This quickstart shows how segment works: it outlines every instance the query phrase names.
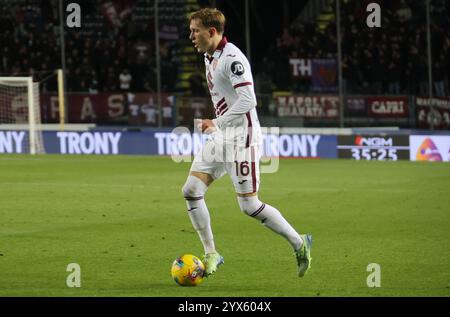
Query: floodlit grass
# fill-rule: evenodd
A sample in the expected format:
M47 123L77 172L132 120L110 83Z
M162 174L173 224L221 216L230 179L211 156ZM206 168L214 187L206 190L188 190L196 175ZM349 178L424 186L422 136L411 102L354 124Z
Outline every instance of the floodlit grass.
M262 175L260 199L278 208L292 225L301 233L309 232L314 236L312 268L304 278L297 278L295 257L287 242L239 210L230 179L226 176L211 186L206 198L210 210L217 248L225 256L225 263L215 275L194 288L179 287L171 280L170 267L175 257L187 253L202 255L202 246L189 220L181 190L191 165L173 163L170 158L134 156L123 156L1 155L0 160L0 296L313 296L450 296L450 167L448 163L382 162L358 162L346 160L281 160L279 173ZM66 267L69 263L78 263L81 268L81 288L68 288ZM370 273L366 269L369 263L378 263L381 268L381 288L369 288L365 282Z

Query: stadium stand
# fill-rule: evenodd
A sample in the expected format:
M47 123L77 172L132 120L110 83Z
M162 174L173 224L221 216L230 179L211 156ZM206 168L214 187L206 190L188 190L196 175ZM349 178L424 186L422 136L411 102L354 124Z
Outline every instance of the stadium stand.
M423 1L416 0L408 1L401 0L387 1L377 1L383 9L382 28L367 28L366 23L366 6L370 1L350 1L342 1L341 11L343 63L343 74L347 93L405 94L417 94L426 95L428 91L427 50L425 5ZM320 7L315 17L318 21L304 18L299 18L287 28L280 35L270 49L268 72L274 74L273 70L283 68L274 78L276 89L293 90L309 93L309 88L302 82L294 82L288 68L288 59L293 57L310 58L335 58L337 54L336 23L329 13L335 10L335 1L329 1L328 6ZM449 95L450 42L448 37L450 5L449 1L433 0L431 4L431 27L433 62L434 95L442 97ZM323 16L329 16L328 24L324 22Z
M155 93L157 89L154 18L154 0L104 0L100 1L78 0L82 10L82 28L65 28L66 68L66 90L70 93ZM366 24L366 6L372 1L341 0L341 26L344 93L348 95L381 95L428 96L428 70L426 20L424 0L377 0L382 9L382 28L368 28ZM335 16L336 0L306 1L290 1L298 6L291 10L287 5L279 12L253 7L252 16L252 66L261 113L268 124L287 125L284 121L273 122L273 117L279 116L273 92L281 92L293 95L336 95L338 91L316 91L309 79L293 75L290 59L324 59L335 60L337 56L337 42ZM2 28L0 35L0 76L26 76L30 74L41 79L61 67L58 0L0 0L0 24ZM242 1L176 0L160 1L158 10L162 83L162 91L170 95L179 94L194 97L209 97L204 80L203 57L195 52L188 38L187 17L189 13L202 7L214 5L227 12L229 18L228 33L234 35L229 39L245 50ZM433 62L433 96L438 97L449 97L450 41L448 37L450 2L443 0L431 0L431 30ZM42 93L57 91L56 81L40 81ZM274 30L267 28L263 21L273 14ZM295 116L284 120L292 120L292 125L306 125ZM264 43L261 45L258 32L266 28ZM318 118L313 124L331 125L328 121ZM405 115L404 126L415 125ZM417 103L409 100L408 107ZM355 125L368 123L359 121ZM373 124L382 124L376 120Z

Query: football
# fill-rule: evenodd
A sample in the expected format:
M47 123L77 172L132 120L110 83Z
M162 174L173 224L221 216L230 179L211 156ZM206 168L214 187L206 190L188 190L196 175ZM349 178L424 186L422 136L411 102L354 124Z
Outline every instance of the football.
M197 257L191 254L187 254L175 259L172 265L171 272L172 277L177 284L181 286L196 286L202 282L205 269L205 267L201 260Z

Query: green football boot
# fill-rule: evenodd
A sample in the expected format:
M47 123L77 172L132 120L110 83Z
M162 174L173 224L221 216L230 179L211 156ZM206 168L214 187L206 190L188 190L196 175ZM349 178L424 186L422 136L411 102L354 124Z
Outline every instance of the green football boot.
M304 234L306 235L301 235L303 242L302 246L299 250L295 251L295 253L297 261L298 269L298 275L299 277L303 277L311 267L311 261L312 259L311 254L312 240L312 236L308 234Z
M216 253L209 253L204 256L202 260L203 264L205 265L205 269L204 276L207 277L215 273L219 266L223 264L224 263L224 259L219 253L215 252Z

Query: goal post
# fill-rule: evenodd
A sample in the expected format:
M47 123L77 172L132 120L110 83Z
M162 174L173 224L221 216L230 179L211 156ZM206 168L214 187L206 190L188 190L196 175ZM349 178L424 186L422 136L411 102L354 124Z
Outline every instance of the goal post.
M64 132L65 114L65 104L64 83L64 79L63 70L58 68L57 72L58 92L59 109L60 125L60 130Z
M39 83L33 82L33 77L0 77L0 127L3 126L2 129L19 130L26 130L28 142L24 141L23 144L25 148L23 152L28 152L31 154L38 154L45 153L45 149L42 135L39 90Z

